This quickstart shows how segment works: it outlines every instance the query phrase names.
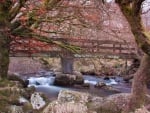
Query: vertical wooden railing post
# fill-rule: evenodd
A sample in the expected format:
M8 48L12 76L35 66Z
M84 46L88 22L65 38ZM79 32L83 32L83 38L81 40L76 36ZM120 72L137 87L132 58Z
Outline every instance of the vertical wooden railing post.
M121 55L122 50L121 52L122 47L121 46L123 45L119 44L119 52Z
M115 53L115 44L113 44L113 53Z

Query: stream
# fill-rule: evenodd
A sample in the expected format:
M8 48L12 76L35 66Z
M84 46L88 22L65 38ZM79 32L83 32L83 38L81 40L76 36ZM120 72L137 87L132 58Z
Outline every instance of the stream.
M89 83L90 85L90 87L88 88L84 88L72 86L65 87L57 86L53 85L55 77L53 72L49 71L44 71L42 72L37 73L39 74L35 74L21 75L25 78L23 79L29 80L29 84L28 87L34 86L35 87L37 92L41 92L48 96L50 100L53 100L57 98L59 91L65 89L77 91L82 92L87 92L93 95L100 96L106 96L111 95L117 93L125 93L130 92L131 88L131 85L129 83L125 83L122 78L123 77L111 77L108 79L107 79L104 77L99 77L91 75L83 75L84 79L84 83ZM101 88L97 88L93 87L98 83L96 82L104 82L107 86L111 86L113 88L117 90L117 92L115 91L105 89Z

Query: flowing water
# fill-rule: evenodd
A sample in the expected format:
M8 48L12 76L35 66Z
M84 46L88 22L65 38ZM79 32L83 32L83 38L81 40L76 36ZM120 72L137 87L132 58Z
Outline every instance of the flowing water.
M29 74L27 78L27 76L24 78L29 80L29 84L28 87L33 86L36 88L36 91L41 92L43 92L45 94L52 100L57 98L59 91L65 89L78 91L83 92L87 92L94 95L101 96L107 96L113 94L118 93L118 92L110 90L108 90L100 88L95 88L94 85L96 85L97 82L104 82L107 84L105 85L111 86L120 92L130 92L131 88L131 85L124 82L122 78L120 77L115 77L107 79L104 79L104 77L100 77L87 75L83 75L84 79L84 83L89 83L90 85L90 87L88 88L84 88L78 87L78 88L73 86L67 87L56 86L53 84L54 82L55 77L52 75L55 75L51 72L47 72L47 74L39 73L41 74L30 75L29 77Z

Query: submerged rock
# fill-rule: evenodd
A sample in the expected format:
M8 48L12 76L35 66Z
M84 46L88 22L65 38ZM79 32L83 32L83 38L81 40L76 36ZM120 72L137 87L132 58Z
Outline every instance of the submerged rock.
M31 102L33 109L39 109L45 106L46 103L41 96L40 93L36 93L38 92L34 93L31 95Z

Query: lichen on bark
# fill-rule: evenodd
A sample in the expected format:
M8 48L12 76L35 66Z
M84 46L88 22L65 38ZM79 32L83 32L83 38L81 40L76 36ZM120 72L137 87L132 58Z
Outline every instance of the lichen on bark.
M127 113L131 111L133 111L137 108L142 107L140 106L144 105L145 101L147 86L147 80L150 80L150 43L149 38L145 33L144 28L142 25L141 12L142 8L141 10L142 3L146 0L116 0L116 2L119 6L123 14L126 18L130 26L132 32L134 36L136 42L138 46L144 53L144 57L143 57L139 68L137 72L135 73L133 82L132 89L131 98L129 102L126 106L126 108L123 113ZM130 14L127 9L129 8L130 6Z

